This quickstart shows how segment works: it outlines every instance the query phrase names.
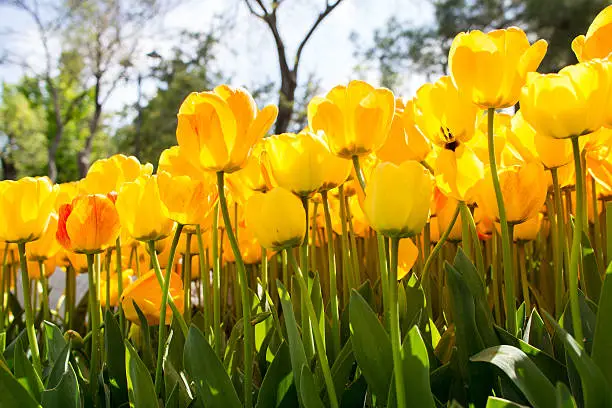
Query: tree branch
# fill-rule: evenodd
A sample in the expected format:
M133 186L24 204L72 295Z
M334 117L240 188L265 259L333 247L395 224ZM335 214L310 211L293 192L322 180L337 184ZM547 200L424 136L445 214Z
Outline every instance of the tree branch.
M326 6L324 10L320 13L308 32L299 45L296 53L293 70L295 70L299 64L302 53L305 46L319 25L343 0L337 0L332 3L329 3L329 0L326 0Z

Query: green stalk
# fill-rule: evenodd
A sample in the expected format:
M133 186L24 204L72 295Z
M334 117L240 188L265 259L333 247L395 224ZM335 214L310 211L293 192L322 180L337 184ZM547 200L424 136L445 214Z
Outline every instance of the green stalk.
M612 262L612 201L606 202L606 209L605 213L606 217L606 244L607 242L606 249L606 262L608 263Z
M593 210L594 226L594 235L593 243L595 250L595 254L597 257L598 264L600 268L600 272L605 271L604 257L604 253L602 245L603 241L601 238L602 233L600 220L599 215L599 211L597 197L597 192L596 181L591 177L591 189Z
M26 321L26 329L34 367L38 375L42 378L42 368L39 351L34 324L34 320L31 303L29 288L29 279L25 247L25 243L21 242L18 244L18 248L20 260L20 264L23 296Z
M218 202L215 206L215 213L213 217L212 236L213 277L213 329L215 345L215 350L218 357L222 359L221 323L220 310L221 299L220 274L221 266L219 252L219 232L218 225L220 210Z
M476 264L478 271L484 282L485 272L483 253L480 241L473 216L467 204L463 203L461 210L462 222L468 225L469 232L471 236L473 249L475 253Z
M40 281L42 288L42 298L43 320L50 321L49 299L48 296L48 282L45 276L45 268L44 261L38 260L39 269L40 277Z
M356 237L354 230L348 197L344 196L349 235L350 245L350 255L352 263L352 268L354 276L354 282L356 287L360 287L361 279L359 263L359 256L357 248ZM339 187L342 188L342 186Z
M310 250L311 269L316 273L318 270L317 264L316 243L316 235L318 228L317 223L318 207L319 203L315 201L314 204L312 221L311 234L311 252Z
M501 312L500 291L498 273L498 254L499 252L498 237L496 229L494 227L491 242L492 249L491 264L491 268L492 286L494 302L495 316L497 324L500 325L502 324Z
M252 373L253 367L252 363L253 345L253 333L250 316L251 312L247 281L246 269L243 261L237 241L231 226L231 221L227 205L224 188L224 172L217 172L217 181L219 193L219 202L230 244L233 251L240 281L240 287L242 300L244 336L244 354L243 358L244 366L244 398L243 403L246 408L251 408L252 404L252 389L253 377Z
M528 316L531 312L531 305L528 284L526 265L525 246L524 242L517 242L518 250L518 254L519 268L523 298L525 303L525 309Z
M406 408L406 397L404 391L403 362L403 351L401 347L401 335L399 321L399 316L397 295L398 291L397 276L398 262L399 242L400 238L392 237L391 240L390 269L388 286L389 298L388 304L389 308L387 312L389 314L391 334L390 332L393 358L393 367L396 391L397 405L398 408Z
M494 120L495 108L488 108L488 143L489 159L493 184L499 213L499 217L501 229L503 267L504 271L505 302L506 310L506 328L511 334L516 335L517 331L516 310L513 273L511 244L504 202L498 175L495 155L494 140Z
M319 329L313 330L317 355L322 371L329 399L330 405L333 408L338 408L338 402L332 377L325 349L325 345ZM296 273L296 275L302 293L301 297L306 299L306 307L312 326L318 328L319 326L317 318L311 298L308 295L308 287L298 263L290 249L286 249L284 250Z
M557 168L550 169L553 183L553 192L554 210L556 217L557 246L555 249L557 254L556 265L555 301L557 318L559 318L563 312L563 308L562 303L564 287L564 266L569 267L569 250L567 244L565 219Z
M9 244L5 242L2 264L2 272L0 282L0 332L4 331L5 321L5 304L6 298L5 294L7 289L10 290L10 288L5 285L8 268L7 262L8 256L8 250Z
M332 341L332 359L333 361L340 351L340 334L339 315L337 291L337 282L336 271L335 252L333 240L333 232L327 191L321 192L326 226L328 251L328 257L330 289L330 299L332 323L331 324L332 333L331 337Z
M268 304L267 300L268 296L267 297L268 287L268 269L267 249L262 246L261 251L262 255L260 267L261 271L261 282L263 293L262 299L263 301L264 310L267 310L267 304ZM314 256L314 251L313 254Z
M122 294L123 290L122 265L122 258L121 239L118 235L116 242L116 272L118 275L117 283L118 295L118 299L121 299ZM122 304L119 300L118 304L118 308L120 328L122 333L125 334L126 324L125 320L125 316L122 309Z
M464 201L459 201L460 210L462 223L462 248L466 255L469 259L473 259L472 252L470 231L468 219L471 215L466 214L466 212L469 213L469 209Z
M308 241L309 219L308 197L302 196L301 200L305 213L305 233L299 248L300 258L300 266L306 275L306 279L308 279ZM302 327L302 334L305 352L307 357L310 359L314 354L314 347L312 333L313 328L311 326L308 317L305 313L301 313ZM301 311L305 310L305 305L306 299L301 299ZM307 296L310 296L309 291Z
M346 204L343 187L341 184L338 188L340 209L340 216L342 231L341 242L344 279L346 280L349 291L356 287L355 273L351 262L352 256L350 253L349 244L347 222Z
M446 229L440 237L427 259L423 268L423 272L421 277L420 282L429 282L429 272L431 264L447 240L449 235L453 228L459 215L461 207L461 202L459 202L457 206L449 224ZM429 299L426 300L429 302Z
M189 326L191 322L191 252L190 250L192 234L188 232L186 234L186 247L184 256L183 269L183 275L184 307L184 315L185 323Z
M91 331L91 350L89 372L89 380L90 392L95 405L96 405L98 389L98 378L100 367L100 338L99 334L100 328L100 308L98 298L98 283L96 280L97 274L94 265L95 254L86 254L88 268L89 300Z
M74 311L74 302L73 289L75 276L75 272L73 267L69 264L66 268L65 283L65 296L64 321L67 329L72 329L72 318Z
M110 296L111 290L110 285L111 279L110 268L112 249L108 249L106 252L105 265L105 279L106 277L105 294L106 299L105 306L105 312L110 310ZM121 280L121 275L117 275L118 280Z
M584 191L579 142L578 137L571 137L572 142L576 177L576 213L574 230L572 240L569 271L569 283L570 305L574 335L577 342L583 347L584 341L582 326L582 321L580 313L578 294L578 269L581 259L581 237L583 229L584 203L583 201Z
M202 299L203 307L203 312L204 316L205 326L208 330L210 327L210 312L209 307L210 301L209 297L210 293L209 291L210 279L209 270L207 267L207 262L203 261L208 257L205 251L203 239L200 225L196 223L196 235L198 243L200 274L202 289L203 301Z

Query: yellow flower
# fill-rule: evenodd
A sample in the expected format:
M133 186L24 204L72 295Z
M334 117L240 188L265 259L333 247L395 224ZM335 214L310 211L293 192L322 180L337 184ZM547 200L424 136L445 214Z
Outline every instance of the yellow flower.
M8 242L25 242L37 240L46 229L55 204L56 190L49 179L45 177L24 177L18 181L6 180L0 182L0 240Z
M440 147L447 147L452 150L459 144L464 143L471 139L474 133L478 109L473 103L457 90L450 77L444 76L434 83L425 84L418 90L414 105L414 116L416 124L427 138Z
M254 144L264 136L271 126L276 118L278 110L275 106L269 105L259 111L251 95L245 90L241 88L234 88L227 85L219 85L212 92L191 93L182 103L178 113L177 140L189 161L197 167L212 171L222 171L230 173L240 169L244 166Z
M109 299L110 299L109 305L112 307L117 306L120 298L120 294L118 294L118 274L115 273L110 276L110 295ZM107 301L106 297L107 293L107 285L106 274L102 272L100 279L100 303L102 307L106 307ZM122 286L125 290L132 282L131 278L134 274L133 269L127 269L122 271L121 276L122 282Z
M28 258L32 260L45 260L54 258L61 247L60 243L56 240L56 234L58 227L58 215L52 212L47 227L41 237L37 240L29 244L27 248Z
M155 275L155 271L152 270L144 274L125 289L121 299L122 307L125 314L126 318L137 325L141 325L133 302L137 304L145 317L149 325L158 325L159 323L162 298L162 291ZM184 309L183 294L183 284L181 278L176 273L171 273L169 289L169 294L173 300L179 312L183 313ZM167 306L165 324L169 325L172 318L172 311L169 305Z
M507 134L510 128L511 120L511 115L504 113L494 112L494 143L496 163L506 165L505 160L508 156L506 150ZM488 133L488 116L484 111L477 117L475 135L467 144L483 164L489 164Z
M412 239L406 238L399 241L398 256L398 270L397 277L398 281L405 277L410 271L416 262L418 257L419 251L418 247L413 243Z
M515 105L519 98L521 88L525 83L528 72L536 71L547 50L547 44L545 40L540 40L530 46L527 36L520 28L511 27L506 29L492 31L486 34L477 30L466 33L459 33L452 42L449 54L449 69L453 80L459 91L466 94L475 104L484 109L491 108L505 108Z
M403 110L399 108L399 101L396 101L396 110L389 135L382 147L376 152L376 156L382 161L387 161L398 165L407 160L424 161L427 156L431 151L431 144L418 128L415 123L414 106L414 102L410 100L403 106Z
M606 111L609 98L609 73L603 61L595 60L564 67L558 74L548 74L544 75L532 74L522 91L520 103L524 119L539 133L545 136L560 139L584 135L598 130L604 123L606 115L610 114Z
M68 251L79 253L98 253L115 245L120 229L119 216L115 207L114 196L110 195L91 194L78 196L69 204L64 204L60 209L56 237L59 243Z
M299 198L287 190L277 186L267 193L256 193L248 200L245 211L246 227L251 228L260 245L268 249L280 250L301 244L306 231L306 215L302 204Z
M173 146L161 152L158 164L158 172L165 171L173 175L181 176L185 175L195 179L208 179L211 175L202 169L191 164L188 160L183 148L182 150L179 146Z
M213 210L218 197L218 190L215 182L210 176L203 180L193 179L186 175L173 175L165 171L160 171L157 175L157 183L161 200L168 210L168 217L177 222L184 225L207 224L208 218Z
M436 184L443 194L452 197L456 200L470 202L474 200L475 187L479 181L481 181L484 175L484 165L467 144L461 144L455 150L441 149L438 153L435 164L435 174Z
M612 51L612 4L601 11L595 18L589 27L586 35L580 35L575 38L571 45L576 56L579 61L583 61L596 58L606 58Z
M435 203L436 209L436 216L434 220L437 224L438 230L443 233L448 229L458 204L458 200L452 197L444 196L446 195L440 193L436 195ZM462 236L462 221L460 216L458 216L453 227L450 232L447 239L452 242L457 242L461 240Z
M169 213L166 207L161 200L157 176L142 176L132 182L126 183L122 187L119 193L116 204L122 225L134 239L141 241L157 240L168 236L172 229L174 223L169 217Z
M254 145L252 154L247 160L246 165L240 170L227 176L227 182L234 186L239 186L243 189L247 189L251 191L256 191L265 192L272 188L274 184L267 169L263 162L265 142L265 138ZM247 192L246 197L251 195Z
M28 253L28 275L29 279L40 281L40 270L39 261L31 259L30 255ZM44 278L48 278L54 273L57 266L56 259L57 258L53 257L45 260L39 260L43 262L44 272Z
M395 100L392 92L385 88L375 88L366 82L353 80L347 86L341 85L335 87L324 97L316 97L311 100L308 106L308 115L309 127L315 132L324 131L328 139L330 150L338 156L349 159L353 156L367 155L377 150L384 144L390 129L395 109Z
M57 185L57 193L55 205L55 210L58 214L60 209L61 205L71 203L74 198L82 192L81 185L83 181L77 181L73 182L62 183Z
M536 239L541 227L543 218L543 213L539 213L530 218L523 223L514 227L514 233L513 237L515 242L518 241L530 241Z
M320 136L310 132L304 132L297 134L287 133L270 137L266 139L265 155L275 181L281 187L291 191L300 196L308 196L315 192L332 189L343 183L348 177L352 167L352 163L331 153L326 143Z
M589 135L584 147L586 167L587 173L602 187L603 193L609 193L612 188L612 129L602 128L600 130Z
M548 169L562 167L572 161L572 145L570 140L566 139L554 139L545 136L535 131L531 125L524 119L521 110L513 116L511 123L511 132L508 132L508 138L513 147L518 151L521 156L525 161L538 160Z
M373 229L387 236L403 238L414 236L422 230L427 220L433 191L433 181L429 171L417 162L413 161L407 161L398 166L391 163L380 163L373 170L366 188L362 207L369 222Z
M511 224L520 224L533 217L541 210L546 198L548 187L548 181L545 170L541 164L535 162L531 162L524 165L507 167L498 172L501 189L506 212L507 222ZM477 203L487 217L499 221L499 214L490 168L488 168L484 179L479 185Z
M81 187L89 194L106 194L112 191L118 191L123 183L132 181L142 175L151 175L154 167L149 163L142 165L136 157L132 156L126 156L122 154L117 154L105 159L101 159L94 162L88 171L86 176L82 182Z
M253 232L251 228L241 225L237 236L241 255L245 264L256 264L260 262L262 258L262 247ZM224 234L223 238L223 258L225 262L235 262L235 257L228 239L227 234ZM271 255L272 253L267 254Z

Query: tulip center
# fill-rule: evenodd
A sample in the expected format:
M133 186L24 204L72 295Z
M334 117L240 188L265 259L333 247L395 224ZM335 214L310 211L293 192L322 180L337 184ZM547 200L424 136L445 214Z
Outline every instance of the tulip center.
M444 148L453 151L458 147L459 143L456 141L454 136L448 127L444 127L442 126L441 125L440 130L442 132L443 138L445 142Z
M459 145L459 142L455 140L452 141L448 142L447 142L444 147L445 149L450 150L454 152Z

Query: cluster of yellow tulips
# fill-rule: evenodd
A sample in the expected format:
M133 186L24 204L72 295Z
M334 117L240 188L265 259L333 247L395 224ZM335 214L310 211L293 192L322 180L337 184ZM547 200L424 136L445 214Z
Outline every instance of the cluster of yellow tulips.
M458 244L473 262L496 322L514 336L524 331L516 306L522 302L528 314L535 305L560 319L569 298L572 331L579 348L585 342L580 307L580 293L591 293L585 249L593 248L600 288L605 265L611 262L610 238L612 183L612 5L601 12L587 32L571 44L579 62L551 75L536 72L548 48L544 39L531 44L521 28L457 34L449 53L449 75L422 86L412 99L399 98L389 90L355 80L312 99L308 105L308 127L300 132L266 136L277 116L276 106L258 107L247 90L224 85L188 96L178 110L177 145L163 151L154 175L152 164L141 164L137 158L117 155L94 162L84 180L56 185L42 177L0 182L0 240L4 241L0 313L0 332L14 319L7 304L19 271L31 361L38 375L43 375L29 280L41 283L43 319L62 323L64 329L75 328L75 274L88 273L89 385L95 402L99 392L98 381L104 361L101 309L119 312L121 331L138 343L140 325L159 325L154 383L157 396L162 391L168 326L175 323L185 335L200 313L206 338L220 359L235 320L241 322L243 406L252 407L254 391L262 382L253 371L254 354L263 346L255 337L259 321L273 314L278 336L284 336L275 303L281 301L285 320L294 315L285 308L289 292L299 301L300 335L287 325L286 335L293 348L298 335L306 357L315 361L328 407L340 407L332 364L342 355L347 336L341 329L344 306L354 303L350 291L370 281L381 296L392 353L393 402L400 407L410 406L411 396L405 385L407 377L401 320L405 314L407 287L423 290L425 323L430 337L451 330L456 311L450 311L443 260L453 259ZM46 280L59 267L66 269L65 314L50 313ZM308 384L304 372L293 367L302 405ZM323 310L316 305L317 289Z

